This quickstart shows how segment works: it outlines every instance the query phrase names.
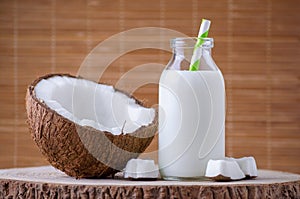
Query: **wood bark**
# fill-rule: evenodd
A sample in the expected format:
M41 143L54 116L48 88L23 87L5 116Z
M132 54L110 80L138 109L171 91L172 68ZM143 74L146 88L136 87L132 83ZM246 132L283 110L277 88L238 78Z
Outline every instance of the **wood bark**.
M194 182L189 181L185 182L156 180L158 181L130 181L119 177L116 179L86 179L76 180L75 178L69 177L59 171L55 170L51 167L37 167L33 169L16 169L0 170L0 198L92 198L185 198L250 198L300 198L300 175L280 172L261 170L257 179L231 182L196 181Z

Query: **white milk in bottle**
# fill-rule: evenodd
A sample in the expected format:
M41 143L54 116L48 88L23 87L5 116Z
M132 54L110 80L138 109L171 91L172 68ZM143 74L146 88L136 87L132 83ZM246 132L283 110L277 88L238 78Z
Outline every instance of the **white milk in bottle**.
M225 91L224 80L221 72L217 67L211 57L211 49L213 45L213 40L209 38L204 39L202 46L202 55L200 61L200 67L198 71L191 71L185 70L191 57L195 40L192 38L177 38L172 41L173 53L173 57L164 71L161 76L159 86L159 165L161 174L164 179L170 180L193 179L203 178L205 172L207 163L209 159L217 159L224 158L225 154Z

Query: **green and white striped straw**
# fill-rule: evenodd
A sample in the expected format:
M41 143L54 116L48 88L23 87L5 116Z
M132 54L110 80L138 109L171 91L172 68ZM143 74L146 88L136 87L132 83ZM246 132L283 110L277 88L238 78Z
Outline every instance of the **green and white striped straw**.
M200 59L202 55L202 49L199 47L202 45L203 41L201 38L206 38L208 35L209 28L211 23L211 21L206 19L202 19L201 25L199 31L197 41L194 47L192 58L190 64L189 71L195 71L199 70Z

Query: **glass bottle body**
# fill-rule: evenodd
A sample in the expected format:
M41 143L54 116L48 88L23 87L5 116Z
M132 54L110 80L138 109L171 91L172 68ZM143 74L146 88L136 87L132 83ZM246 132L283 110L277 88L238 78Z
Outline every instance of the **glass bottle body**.
M204 178L207 163L209 159L219 159L224 158L225 154L225 91L224 80L221 72L216 65L211 56L211 50L214 41L210 38L204 38L196 55L200 58L199 70L195 71L189 71L188 69L193 55L196 38L176 38L171 41L171 45L173 49L173 54L172 58L163 72L160 79L159 90L159 163L160 171L163 178L167 180L198 179Z

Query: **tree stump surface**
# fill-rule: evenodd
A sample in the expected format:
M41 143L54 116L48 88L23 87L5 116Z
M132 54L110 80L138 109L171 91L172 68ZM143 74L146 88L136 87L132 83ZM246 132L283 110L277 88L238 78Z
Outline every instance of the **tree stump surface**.
M7 169L0 170L0 198L93 198L300 198L300 175L283 172L267 170L259 170L258 177L254 179L228 182L216 182L208 180L198 181L166 181L162 180L152 181L135 181L124 179L120 175L113 179L76 179L68 176L62 172L50 166Z

